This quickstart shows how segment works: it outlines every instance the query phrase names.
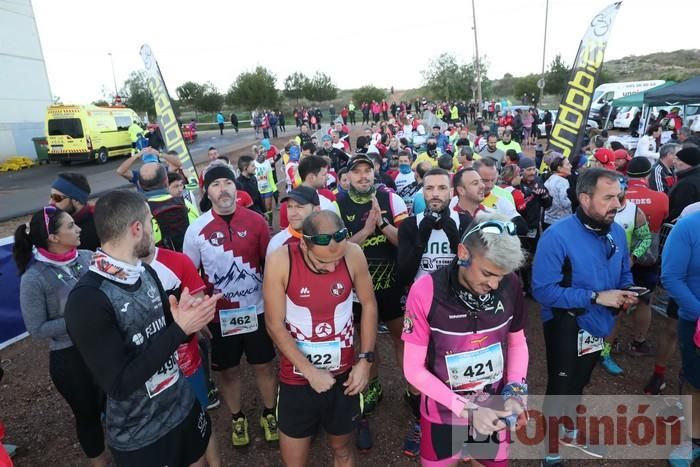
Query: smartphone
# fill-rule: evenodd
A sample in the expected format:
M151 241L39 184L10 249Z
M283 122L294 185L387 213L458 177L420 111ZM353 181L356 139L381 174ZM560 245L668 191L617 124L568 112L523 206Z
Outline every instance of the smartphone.
M625 289L637 293L638 297L642 297L647 295L651 293L651 290L648 289L644 287L638 286L632 286Z

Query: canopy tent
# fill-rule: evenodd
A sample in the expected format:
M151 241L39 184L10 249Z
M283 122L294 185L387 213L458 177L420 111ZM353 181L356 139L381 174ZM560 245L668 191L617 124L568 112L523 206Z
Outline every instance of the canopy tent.
M700 103L700 75L686 81L662 89L656 88L654 90L645 92L644 99L644 103L648 105L680 105Z
M616 99L612 103L612 107L637 107L641 108L643 106L644 102L645 95L652 91L658 90L677 84L673 81L668 81L653 88L647 89L638 93L633 94Z

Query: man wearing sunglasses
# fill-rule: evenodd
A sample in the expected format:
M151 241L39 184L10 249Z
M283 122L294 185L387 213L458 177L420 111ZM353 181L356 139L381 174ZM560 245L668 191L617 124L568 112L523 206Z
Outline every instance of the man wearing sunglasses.
M403 369L406 378L421 394L420 412L421 438L420 454L424 465L453 465L461 458L469 458L487 466L507 465L506 421L512 426L524 410L527 391L528 350L524 332L527 320L522 293L522 283L515 272L523 265L525 258L513 223L496 214L481 214L457 244L457 258L448 266L418 278L409 291L402 338L405 344Z
M93 214L95 208L88 203L88 199L91 189L86 177L82 174L78 173L61 173L53 183L50 190L49 203L70 214L75 222L81 228L81 239L80 248L95 251L100 245L100 241L96 231Z
M312 212L303 222L303 240L298 244L284 246L271 253L268 261L276 266L266 271L263 287L267 330L280 351L278 408L281 454L285 465L307 465L312 441L321 426L325 431L336 465L355 465L353 442L357 422L361 415L360 393L368 384L376 337L377 309L372 282L361 247L348 241L348 231L334 212L325 210ZM354 350L353 289L363 309L360 325L361 343L357 355Z
M557 396L566 395L581 397L603 349L605 340L612 332L619 311L637 303L637 293L626 289L634 285L630 264L625 232L614 220L620 206L619 196L621 191L618 173L601 168L590 168L579 177L576 188L580 205L575 213L551 225L543 234L538 244L533 266L533 296L542 306L548 375L546 394ZM558 466L563 465L557 450L550 447L560 444L578 449L597 459L605 456L605 447L577 439L578 433L573 426L564 426L564 438L547 442L548 451L542 465ZM544 408L547 417L575 416L576 401L569 397L566 404L559 398L546 398Z

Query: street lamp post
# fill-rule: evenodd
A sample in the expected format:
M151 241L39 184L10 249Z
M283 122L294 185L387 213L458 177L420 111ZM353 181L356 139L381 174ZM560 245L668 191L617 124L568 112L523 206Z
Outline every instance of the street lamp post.
M548 10L549 0L546 0L545 19L544 33L543 48L542 60L541 79L539 89L539 96L538 107L541 106L545 84L545 62L546 40L547 36L548 14Z
M481 114L482 100L482 87L480 65L479 53L478 46L478 38L477 33L476 20L475 7L474 0L472 0L473 21L473 25L475 44L475 61L476 69L477 91L477 110L479 114Z
M115 93L114 99L115 103L119 98L117 85L115 71L113 60L113 56L111 52L107 52L110 58L113 81Z

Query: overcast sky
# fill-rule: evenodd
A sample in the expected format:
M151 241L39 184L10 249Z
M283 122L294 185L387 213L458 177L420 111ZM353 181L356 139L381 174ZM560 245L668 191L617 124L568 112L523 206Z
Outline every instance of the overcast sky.
M276 74L278 88L282 88L285 77L296 70L311 75L316 69L329 74L339 88L355 88L365 84L402 89L420 86L422 70L443 51L452 53L465 62L474 59L471 1L467 0L436 2L361 0L328 1L320 0L217 1L113 0L32 0L52 91L66 103L88 103L102 97L103 88L111 94L114 88L109 53L113 55L117 83L120 87L131 71L144 68L138 52L142 43L150 44L172 96L183 81L212 82L224 93L239 74L262 64ZM480 53L489 60L489 78L501 78L507 71L517 76L540 72L546 0L475 0ZM676 0L666 3L655 0L625 0L617 16L605 59L685 48L700 48L697 24L699 0ZM550 0L546 60L547 66L558 52L570 66L589 21L612 0Z

